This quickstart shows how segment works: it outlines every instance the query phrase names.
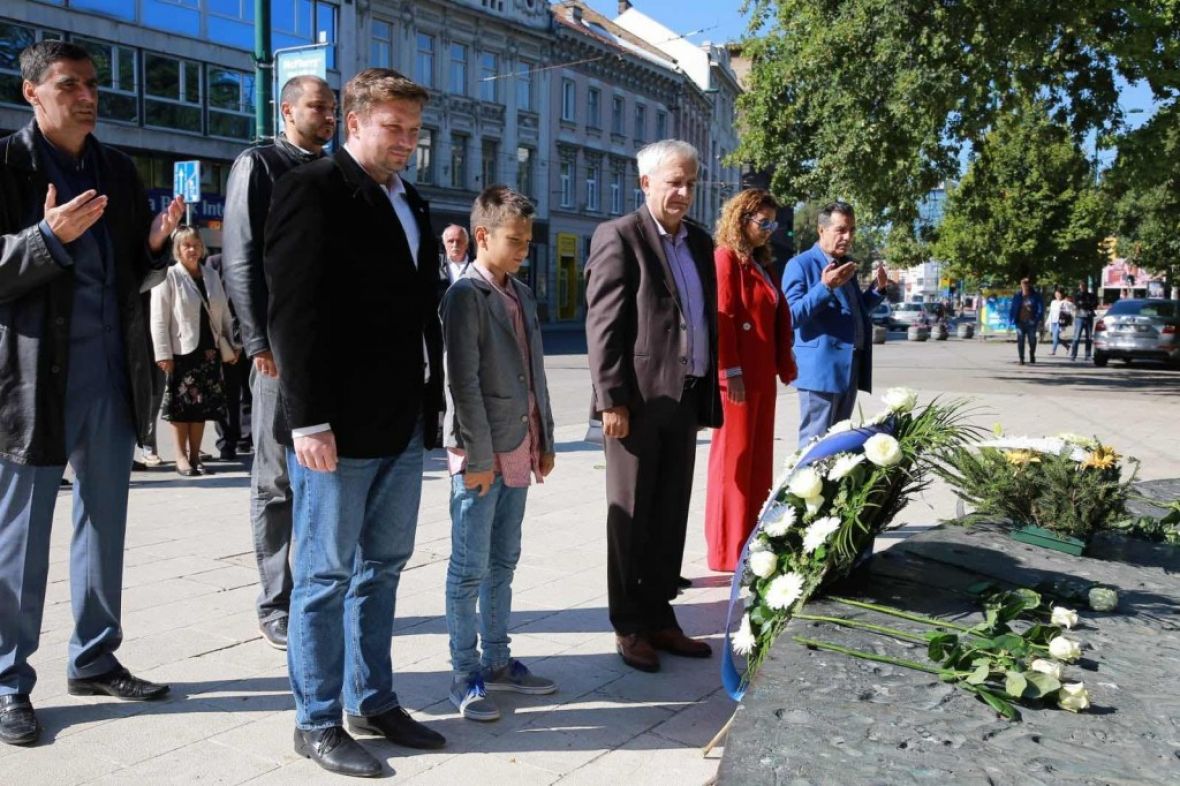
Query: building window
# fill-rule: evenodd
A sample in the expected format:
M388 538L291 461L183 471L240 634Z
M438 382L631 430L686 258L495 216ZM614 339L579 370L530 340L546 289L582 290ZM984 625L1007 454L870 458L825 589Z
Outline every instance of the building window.
M527 196L532 196L533 192L532 165L533 167L533 150L527 147L519 146L517 149L517 179L516 183L517 191Z
M503 12L504 4L504 0L482 0L482 6L486 9L497 12Z
M467 177L466 164L468 139L467 135L455 133L452 137L451 144L451 188L467 189Z
M144 53L144 120L146 125L200 133L202 128L201 68L197 63L152 53Z
M90 54L96 68L99 85L99 115L106 119L135 123L139 121L137 52L133 49L95 40L75 38L73 42L85 48Z
M600 208L600 174L601 168L600 164L595 163L587 166L586 185L586 208L590 211L598 211Z
M419 33L416 39L415 79L421 86L430 87L435 87L434 75L435 38L429 34Z
M479 96L482 101L495 102L499 100L498 81L498 72L499 68L498 57L495 53L483 52L480 55L480 73Z
M646 107L641 104L637 104L635 110L635 118L634 139L636 143L641 143L644 141L646 132Z
M450 47L450 65L448 91L454 94L463 96L467 95L467 49L465 45L452 43Z
M197 0L141 0L140 22L145 26L189 36L198 37L201 31L201 15ZM103 0L91 0L88 4L91 9L100 4L107 5ZM75 2L69 2L70 8L77 9L83 6ZM116 4L123 5L125 1Z
M656 140L662 140L668 138L667 129L667 113L659 109L656 113Z
M372 23L372 34L370 48L370 65L374 67L391 68L393 64L393 53L392 49L393 35L393 27L390 22L374 19Z
M559 175L560 195L560 205L564 208L572 208L574 201L574 190L573 177L574 163L567 161L563 161L560 165Z
M561 120L570 122L574 122L576 118L576 86L573 80L569 79L562 79L562 86Z
M532 72L533 64L523 60L517 62L516 95L517 110L533 111L533 102L532 93L533 77Z
M622 213L623 207L623 200L622 189L623 175L622 171L618 169L613 169L611 175L611 179L609 188L610 192L610 212L614 215L618 215Z
M435 183L434 162L435 130L422 128L420 132L415 160L416 170L416 183L429 185Z
M29 106L23 97L22 87L23 81L20 74L19 55L24 48L38 41L49 39L61 40L64 36L60 32L38 29L0 20L0 103L7 103L17 105L27 111ZM100 112L102 98L100 88Z
M481 149L481 188L485 188L498 183L498 158L499 152L497 140L483 139Z
M253 45L254 0L206 0L206 33L209 40L242 49L251 49Z
M621 135L625 135L624 120L624 97L615 94L612 99L612 117L611 130L613 134Z
M209 100L208 118L210 135L238 139L250 139L254 137L253 74L207 65L207 81Z
M601 92L599 88L590 87L588 91L587 126L591 128L601 128Z

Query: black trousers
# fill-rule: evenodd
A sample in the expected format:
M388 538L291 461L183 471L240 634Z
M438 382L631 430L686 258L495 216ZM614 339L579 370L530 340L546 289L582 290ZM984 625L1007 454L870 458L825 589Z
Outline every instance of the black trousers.
M243 436L242 427L242 409L250 407L250 393L248 383L248 377L251 361L243 355L236 364L222 363L223 387L225 393L226 403L224 415L215 422L218 438L216 444L220 452L236 452L237 447Z
M670 399L646 403L642 409L631 414L629 436L623 439L605 438L608 509L608 585L610 620L615 632L625 635L679 627L671 603L677 593L677 579L681 571L696 451L699 388L686 389L679 403Z

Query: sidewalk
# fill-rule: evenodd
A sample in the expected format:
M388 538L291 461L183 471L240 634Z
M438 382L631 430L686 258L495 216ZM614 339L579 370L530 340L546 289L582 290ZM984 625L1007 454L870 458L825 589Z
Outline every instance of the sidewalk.
M729 579L707 572L702 524L708 433L700 437L684 573L696 581L677 603L680 622L690 635L713 636L714 658L702 661L665 657L659 674L644 674L625 667L615 653L606 611L603 457L600 450L582 442L588 398L585 355L548 356L557 423L558 461L551 481L531 489L522 559L514 585L513 651L534 669L559 680L560 691L552 697L503 697L501 721L481 725L460 719L445 696L450 681L442 596L450 532L444 464L439 452L427 457L416 551L399 587L393 652L397 689L404 705L449 739L445 750L423 754L369 739L364 744L386 761L399 782L453 784L478 776L481 783L706 783L716 774L718 751L706 760L699 751L731 714L734 705L719 688L719 651ZM68 579L69 492L59 495L41 649L32 658L40 676L33 700L46 732L37 748L0 747L0 767L6 783L32 784L193 782L324 783L330 776L292 752L293 715L284 654L265 646L255 624L256 573L247 518L248 476L242 465L214 465L214 477L187 479L165 470L134 474L126 556L122 661L137 675L172 683L172 699L158 704L127 704L65 695L65 651L71 628ZM902 383L919 389L924 400L937 394L978 397L983 427L1001 420L1012 433L1095 432L1144 461L1141 478L1180 477L1172 426L1180 420L1180 373L1160 369L1087 367L1047 356L1034 367L1018 367L1010 345L949 341L876 347L877 390ZM936 485L899 516L905 530L883 536L880 546L954 513L954 497ZM780 461L793 447L797 416L797 395L789 389L779 397L776 455ZM868 415L879 410L876 398L862 394L861 405Z

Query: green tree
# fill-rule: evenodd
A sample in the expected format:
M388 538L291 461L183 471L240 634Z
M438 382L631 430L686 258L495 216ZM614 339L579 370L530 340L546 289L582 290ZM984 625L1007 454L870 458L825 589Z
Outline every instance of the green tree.
M1034 98L1045 101L1050 113L1078 140L1090 129L1110 131L1120 126L1115 75L1133 79L1146 78L1161 97L1180 83L1175 0L1074 0L1068 3L1035 0L930 2L926 0L746 0L751 14L751 38L742 43L752 62L747 91L740 104L746 130L734 159L773 170L772 189L784 200L805 200L832 193L846 194L871 223L909 223L920 199L941 181L957 178L961 152L978 144L998 120Z
M1107 200L1094 183L1090 163L1068 129L1053 121L1044 105L1034 103L1021 110L1000 116L995 129L986 136L961 183L949 192L944 219L933 247L936 256L947 261L954 275L1008 284L1030 275L1047 284L1096 275L1105 261L1098 247L1108 227Z

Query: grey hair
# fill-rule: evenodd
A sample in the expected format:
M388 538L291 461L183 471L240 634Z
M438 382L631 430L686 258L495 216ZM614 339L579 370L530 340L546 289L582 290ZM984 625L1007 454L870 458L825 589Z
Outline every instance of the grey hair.
M640 177L649 176L658 171L671 159L680 158L691 160L699 172L700 166L700 157L697 149L691 144L685 141L676 139L664 139L647 145L639 150L636 155L638 172Z
M445 227L441 234L444 235L449 229L454 228L458 228L461 232L463 236L466 240L469 240L469 234L467 229L463 226L459 224L455 223L451 223Z

